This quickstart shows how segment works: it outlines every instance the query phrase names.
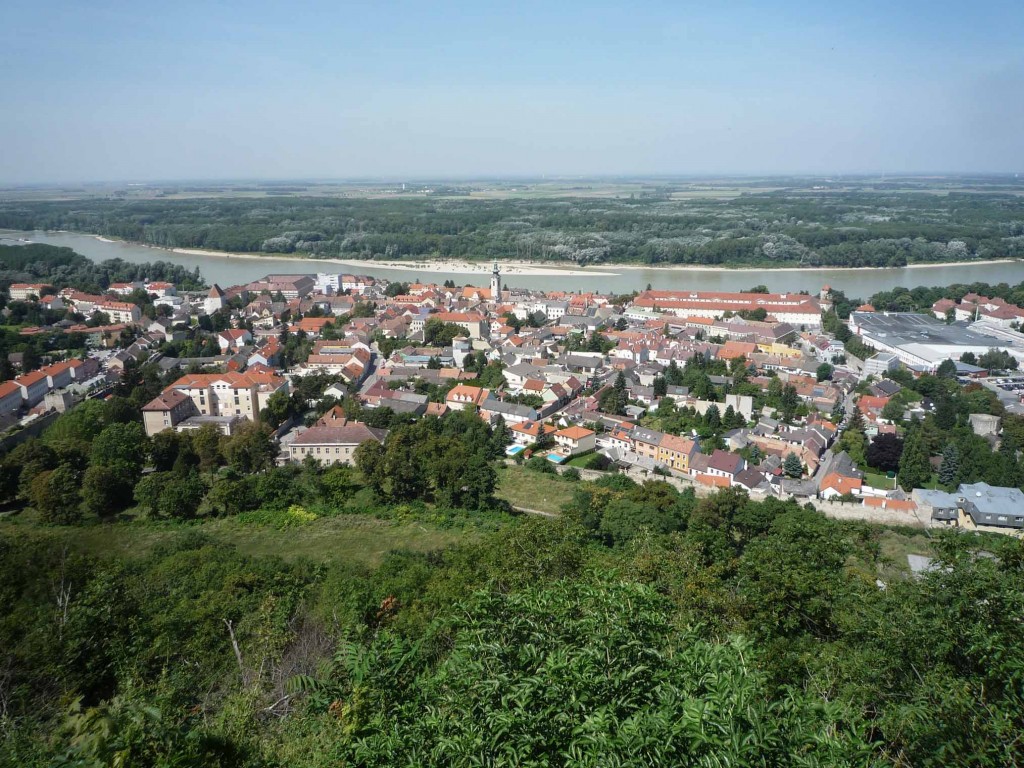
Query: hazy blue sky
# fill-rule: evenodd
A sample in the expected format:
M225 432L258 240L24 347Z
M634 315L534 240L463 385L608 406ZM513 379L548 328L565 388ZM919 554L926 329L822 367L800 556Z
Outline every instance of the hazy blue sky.
M1024 171L1024 2L976 2L575 2L258 2L1 0L0 5L0 183L40 181L535 174Z

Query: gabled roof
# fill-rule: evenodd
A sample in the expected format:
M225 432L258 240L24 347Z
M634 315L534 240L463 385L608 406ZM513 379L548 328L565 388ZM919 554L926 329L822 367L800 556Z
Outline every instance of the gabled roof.
M388 430L372 428L361 422L350 421L344 420L343 424L319 424L315 425L296 437L292 445L357 445L369 440L383 441L388 434Z
M180 405L186 401L191 401L190 397L180 390L169 389L159 395L143 407L141 411L148 412L152 412L169 411Z
M557 438L559 436L572 440L578 440L595 435L594 431L589 429L577 426L573 426L560 430L555 433Z
M729 473L733 475L737 474L741 469L743 462L742 456L717 449L713 453L709 458L708 463L708 468Z

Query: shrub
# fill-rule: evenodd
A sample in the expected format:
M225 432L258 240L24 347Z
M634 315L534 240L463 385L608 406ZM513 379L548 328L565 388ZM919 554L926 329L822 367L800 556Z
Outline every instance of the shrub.
M265 508L249 512L245 512L237 516L237 520L243 524L261 527L270 527L280 530L306 525L318 519L316 514L297 504L294 504L283 510Z
M544 456L535 455L526 462L525 467L530 470L542 473L551 474L555 474L556 471L552 463Z

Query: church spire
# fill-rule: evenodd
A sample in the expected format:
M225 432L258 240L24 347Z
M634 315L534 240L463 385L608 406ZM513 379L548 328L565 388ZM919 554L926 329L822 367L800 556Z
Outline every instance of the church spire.
M499 268L497 260L493 261L493 269L490 284L491 300L496 302L501 300L501 280Z

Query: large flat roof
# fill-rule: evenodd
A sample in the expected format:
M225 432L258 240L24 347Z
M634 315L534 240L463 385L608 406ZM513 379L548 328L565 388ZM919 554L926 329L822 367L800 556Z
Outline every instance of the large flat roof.
M894 313L888 314L864 312L854 312L852 316L855 325L861 329L864 335L873 337L891 346L908 346L913 345L1012 348L1021 349L1019 340L985 333L960 323L947 324L932 316L912 313Z

